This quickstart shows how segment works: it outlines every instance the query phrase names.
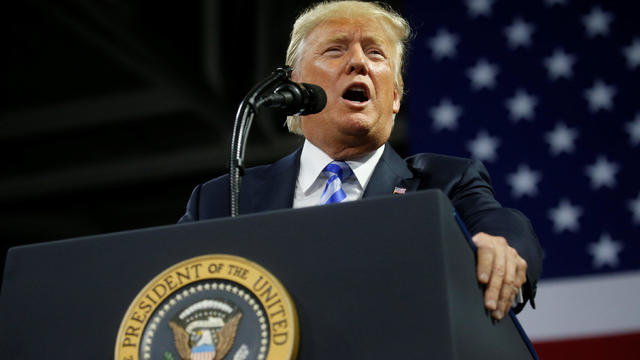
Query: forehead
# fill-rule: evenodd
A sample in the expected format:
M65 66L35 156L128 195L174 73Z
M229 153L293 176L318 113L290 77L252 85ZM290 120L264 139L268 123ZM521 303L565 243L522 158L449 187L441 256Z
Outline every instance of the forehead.
M340 19L331 19L323 22L314 28L304 40L309 45L319 45L334 42L348 42L355 41L373 43L382 46L391 47L391 41L384 28L379 22L374 20L355 18L357 19L338 18Z

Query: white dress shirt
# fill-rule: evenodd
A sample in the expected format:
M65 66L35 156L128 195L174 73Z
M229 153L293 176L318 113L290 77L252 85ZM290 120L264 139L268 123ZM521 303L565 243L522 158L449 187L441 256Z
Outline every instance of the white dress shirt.
M328 176L322 172L325 167L334 160L321 150L306 139L301 153L299 174L297 178L293 204L293 208L298 208L319 205L320 199L328 179ZM346 162L353 171L353 175L343 182L342 188L347 197L343 202L361 199L368 183L376 166L384 151L385 146L384 144L376 150L359 158L347 161Z

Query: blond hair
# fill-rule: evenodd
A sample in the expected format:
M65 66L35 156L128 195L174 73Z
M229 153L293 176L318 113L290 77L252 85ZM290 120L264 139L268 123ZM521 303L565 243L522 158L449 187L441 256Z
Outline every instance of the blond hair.
M403 93L404 85L402 77L402 67L406 44L410 34L410 28L406 20L386 4L380 3L371 3L359 1L325 1L314 5L303 12L295 21L286 55L286 64L295 69L302 56L305 38L319 25L327 20L338 19L348 19L367 18L374 19L381 25L390 41L395 45L395 51L391 62L394 73L394 84L399 94ZM290 116L286 119L289 131L298 134L302 134L300 116Z

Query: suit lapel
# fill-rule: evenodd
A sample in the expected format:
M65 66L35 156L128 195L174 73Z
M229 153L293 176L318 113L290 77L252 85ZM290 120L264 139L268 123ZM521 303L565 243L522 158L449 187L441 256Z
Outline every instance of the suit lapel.
M300 163L301 147L298 150L267 167L254 178L248 174L243 181L240 197L240 212L243 214L288 208L292 207L296 184ZM381 158L376 166L363 196L365 198L393 194L395 187L404 188L408 191L415 191L419 184L419 179L414 179L412 173L404 161L388 143Z
M246 208L241 212L248 213L266 211L288 208L292 207L299 167L301 148L293 153L279 160L266 168L264 172L256 179L254 184L246 184L250 188L247 192L251 194L245 203Z
M393 194L395 187L405 188L408 191L415 191L419 184L419 179L413 179L413 174L407 166L405 161L397 154L389 144L386 144L385 149L374 171L363 196L365 198Z

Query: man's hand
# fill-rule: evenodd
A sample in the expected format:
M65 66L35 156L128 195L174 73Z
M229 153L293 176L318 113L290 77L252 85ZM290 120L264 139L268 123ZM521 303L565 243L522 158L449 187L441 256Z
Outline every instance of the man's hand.
M473 236L473 240L478 249L477 254L478 263L477 268L478 281L483 284L487 285L484 298L485 307L492 312L492 318L499 320L507 314L511 307L515 297L526 280L526 274L527 264L525 260L519 256L516 250L509 245L504 237L490 235L480 232Z

